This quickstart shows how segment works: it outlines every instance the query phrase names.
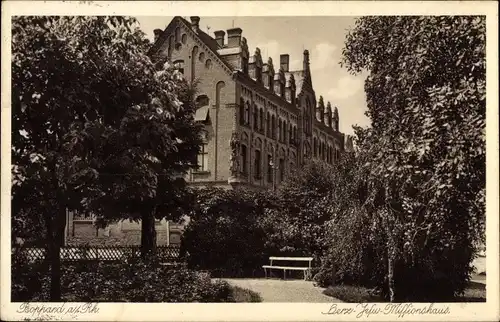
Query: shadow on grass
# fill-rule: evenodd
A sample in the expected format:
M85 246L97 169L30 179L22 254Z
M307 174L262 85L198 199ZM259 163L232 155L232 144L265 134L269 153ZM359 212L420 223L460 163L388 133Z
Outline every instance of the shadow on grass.
M322 292L324 294L348 303L359 303L382 302L388 302L380 296L371 293L369 289L360 286L344 285L338 285L334 286L330 286ZM486 302L486 284L471 281L462 296L456 297L453 302Z

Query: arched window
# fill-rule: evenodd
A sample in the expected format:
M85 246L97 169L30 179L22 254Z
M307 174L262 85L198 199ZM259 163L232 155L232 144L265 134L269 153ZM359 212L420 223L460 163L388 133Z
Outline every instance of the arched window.
M280 158L279 161L279 182L282 182L285 178L285 162L284 158Z
M221 93L223 89L225 86L225 82L221 81L219 81L216 85L216 106L219 110L221 103Z
M306 116L305 118L306 122L305 127L305 132L309 134L309 132L310 134L312 129L311 126L312 113L311 104L309 98L307 98L306 101L306 107L305 112Z
M191 82L194 82L196 75L196 57L198 53L198 47L196 46L194 46L192 51L191 60Z
M291 122L289 125L288 136L290 143L294 143L293 134L292 136L293 128Z
M272 181L273 183L273 159L272 154L268 154L267 159L267 182L271 183Z
M313 154L315 158L317 155L317 139L315 138L313 138Z
M253 112L253 126L254 130L258 130L258 112L257 107L254 103Z
M174 48L174 40L173 36L171 36L169 37L168 46L168 56L169 60L171 58L172 52Z
M269 112L267 112L266 125L267 123L266 128L266 133L267 137L271 137L271 117Z
M311 148L309 142L307 142L305 143L304 154L304 158L306 159L311 157Z
M281 118L279 118L278 125L278 140L281 141L282 141L283 137L282 139L282 122Z
M249 126L250 126L250 104L251 103L247 102L245 108L245 124Z
M261 151L258 149L255 150L254 167L254 175L255 179L260 179L262 175L262 166Z
M276 116L272 115L271 128L271 138L274 139L276 138L276 122L275 117Z
M243 144L241 146L241 161L242 166L241 170L244 175L247 175L248 173L248 166L247 161L248 163L247 156L248 156L247 151L247 146Z
M175 42L176 44L180 42L181 40L180 29L178 26L175 30Z
M240 98L239 114L240 124L243 125L245 124L245 106L243 98Z
M283 130L282 128L283 134L283 142L286 143L287 141L287 131L288 127L287 129L287 123L285 119L283 122Z
M263 110L261 107L259 110L259 118L260 122L259 129L261 132L264 131L264 123L263 114Z

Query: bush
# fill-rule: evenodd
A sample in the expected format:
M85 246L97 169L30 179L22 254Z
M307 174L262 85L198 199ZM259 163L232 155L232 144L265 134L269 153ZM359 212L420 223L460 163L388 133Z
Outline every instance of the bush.
M383 230L373 226L374 218L370 218L366 212L358 208L357 210L346 214L329 223L329 227L331 242L328 251L323 258L323 264L319 272L315 277L315 281L322 287L343 284L362 286L370 289L375 287L385 300L389 300L387 245L387 235ZM473 252L464 239L461 247L457 246L446 249L439 249L429 237L426 247L419 250L414 256L401 255L402 243L397 244L399 255L395 258L394 273L394 279L396 294L398 301L439 301L452 300L464 291L472 271L469 265Z
M264 205L260 203L262 196L256 193L242 190L227 190L207 188L198 190L197 203L190 215L190 221L183 234L181 249L181 254L188 254L187 261L189 268L199 270L208 270L215 276L237 277L254 276L256 272L261 273L261 265L265 264L267 253L265 246L265 233L258 224L263 213Z
M261 302L262 300L259 294L251 290L242 288L237 286L231 286L231 291L230 302L242 303L243 302Z
M223 281L212 281L209 275L182 268L173 268L156 263L145 263L141 261L133 261L129 262L112 263L100 262L82 262L71 264L63 264L61 288L64 301L93 302L225 302L231 301L232 292L228 283ZM48 292L44 291L48 288L48 278L40 278L41 283L33 288L26 276L13 272L13 280L28 289L29 293L23 292L20 286L13 290L12 301L48 301ZM40 277L47 277L46 273L42 271L36 271L39 267L29 263L23 263L23 271L30 271Z
M49 272L48 266L43 261L39 260L34 261L30 259L24 249L15 247L12 252L11 271L11 300L14 302L22 302L29 301L39 294L44 293L48 295L48 291L42 287L47 284L46 283Z

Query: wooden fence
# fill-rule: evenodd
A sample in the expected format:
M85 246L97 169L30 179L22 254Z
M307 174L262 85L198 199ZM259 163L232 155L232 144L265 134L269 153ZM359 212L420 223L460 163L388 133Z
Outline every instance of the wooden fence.
M122 261L133 258L139 258L141 253L140 246L76 246L74 247L70 246L68 247L61 247L60 254L61 261L65 262L88 261ZM176 262L180 260L180 248L177 246L157 246L157 258L162 262ZM19 249L25 254L30 262L44 260L46 255L46 249L42 248L31 247ZM13 252L17 251L13 248Z

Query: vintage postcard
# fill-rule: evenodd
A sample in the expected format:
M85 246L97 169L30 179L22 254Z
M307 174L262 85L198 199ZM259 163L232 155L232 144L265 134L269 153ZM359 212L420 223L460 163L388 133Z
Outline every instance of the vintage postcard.
M495 321L499 320L498 95L498 9L494 1L364 1L179 1L175 2L117 1L5 1L2 7L1 320L166 321L344 321L362 320Z

